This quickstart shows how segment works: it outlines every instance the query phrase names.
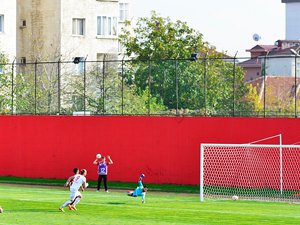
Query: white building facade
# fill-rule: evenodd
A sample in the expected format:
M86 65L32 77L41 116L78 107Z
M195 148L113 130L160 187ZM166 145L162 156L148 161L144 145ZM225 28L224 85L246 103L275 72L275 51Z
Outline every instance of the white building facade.
M281 0L283 1L281 2L286 4L286 40L299 40L300 38L300 0Z
M133 21L135 0L0 0L0 53L4 53L8 57L8 61L18 63L14 66L16 73L29 83L36 85L38 93L35 94L35 109L36 113L60 112L64 110L82 110L86 111L85 105L82 107L83 98L85 103L86 94L98 98L104 91L97 76L101 73L103 77L109 73L111 68L116 75L119 67L116 63L105 64L104 60L117 60L123 57L118 38L121 30L127 20ZM0 66L0 73L5 73L4 69ZM85 80L88 73L92 74ZM18 110L14 105L14 110Z
M5 54L8 58L10 62L12 62L16 56L16 0L0 0L0 51Z
M298 78L300 74L300 62L299 58L295 58L295 56L291 55L290 56L282 55L284 56L278 55L274 56L270 56L265 59L262 56L261 61L264 62L265 60L266 66L266 74L272 76L277 76L286 77L291 76L295 77L295 72ZM295 64L296 61L296 66ZM295 70L296 67L296 72Z
M27 62L42 61L55 61L59 60L66 61L70 61L77 57L91 61L102 60L104 55L108 55L112 58L116 59L119 53L119 48L118 35L125 19L131 20L133 16L133 0L125 0L123 1L115 0L28 0L18 0L18 12L17 19L20 23L20 27L17 33L17 52L18 58L26 59Z

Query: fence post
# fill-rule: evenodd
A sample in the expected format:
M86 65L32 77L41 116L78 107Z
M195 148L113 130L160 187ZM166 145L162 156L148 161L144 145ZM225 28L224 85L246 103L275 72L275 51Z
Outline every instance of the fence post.
M176 84L175 82L176 88L176 115L178 115L179 101L179 92L178 77L178 72L177 68L178 66L177 59L175 59L175 80Z
M297 117L297 55L295 55L295 79L294 84L295 88L294 92L295 96L295 100L294 104L295 102L295 106L294 115L296 119Z
M37 59L35 62L35 77L34 75L35 79L35 86L34 97L35 101L34 105L36 106L34 106L35 110L34 108L35 116L37 112Z
M204 59L204 107L205 111L204 112L205 116L207 116L207 54L209 53L206 53Z
M234 118L235 114L235 94L236 78L236 57L238 52L237 51L234 57L233 73L233 110L232 115Z
M103 98L102 101L102 105L103 109L102 110L102 114L106 113L105 112L105 59L106 55L104 55L102 62L103 66L102 67L102 94Z
M84 78L83 76L84 80L84 88L83 92L84 90L83 96L84 94L83 98L84 104L84 115L86 115L86 65L87 55L84 61Z
M59 58L58 63L58 72L57 70L58 74L57 72L58 78L58 114L60 114L61 108L61 86L60 88L61 82L61 67L60 69L61 63L61 58Z
M264 56L263 71L262 69L264 78L263 81L263 82L264 88L263 86L264 90L263 88L264 100L263 104L264 106L264 117L266 117L266 59L269 52L266 52L268 53Z
M11 100L12 98L11 103L11 115L15 114L14 113L14 66L16 58L14 58L12 65L11 72L12 70L11 81Z
M150 114L150 103L151 93L150 95L151 91L151 83L152 67L152 62L150 58L149 63L149 69L148 84L149 88L148 93L148 117Z
M121 66L122 70L121 74L122 78L122 85L121 89L122 91L121 96L122 94L121 105L121 111L123 116L124 112L124 57L126 56L123 56L122 61L122 68Z

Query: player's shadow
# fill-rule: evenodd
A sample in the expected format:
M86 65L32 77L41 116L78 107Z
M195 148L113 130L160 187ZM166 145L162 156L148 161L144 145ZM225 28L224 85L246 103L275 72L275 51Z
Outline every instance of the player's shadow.
M105 204L114 205L122 205L127 203L121 202L108 202Z

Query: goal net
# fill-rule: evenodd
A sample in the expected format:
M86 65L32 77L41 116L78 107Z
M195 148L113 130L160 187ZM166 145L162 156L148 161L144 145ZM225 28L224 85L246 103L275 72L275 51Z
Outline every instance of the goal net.
M200 157L200 200L204 202L204 198L214 198L223 199L232 198L232 196L237 196L241 199L248 199L268 201L285 201L300 202L300 145L269 145L247 144L201 144Z

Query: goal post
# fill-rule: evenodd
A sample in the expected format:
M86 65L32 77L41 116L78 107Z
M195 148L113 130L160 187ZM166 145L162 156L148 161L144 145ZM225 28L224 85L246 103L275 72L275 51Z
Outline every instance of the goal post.
M233 196L237 196L241 199L245 199L269 201L291 201L296 202L300 201L300 145L285 145L247 144L200 144L200 201L204 201L204 198L229 199Z

